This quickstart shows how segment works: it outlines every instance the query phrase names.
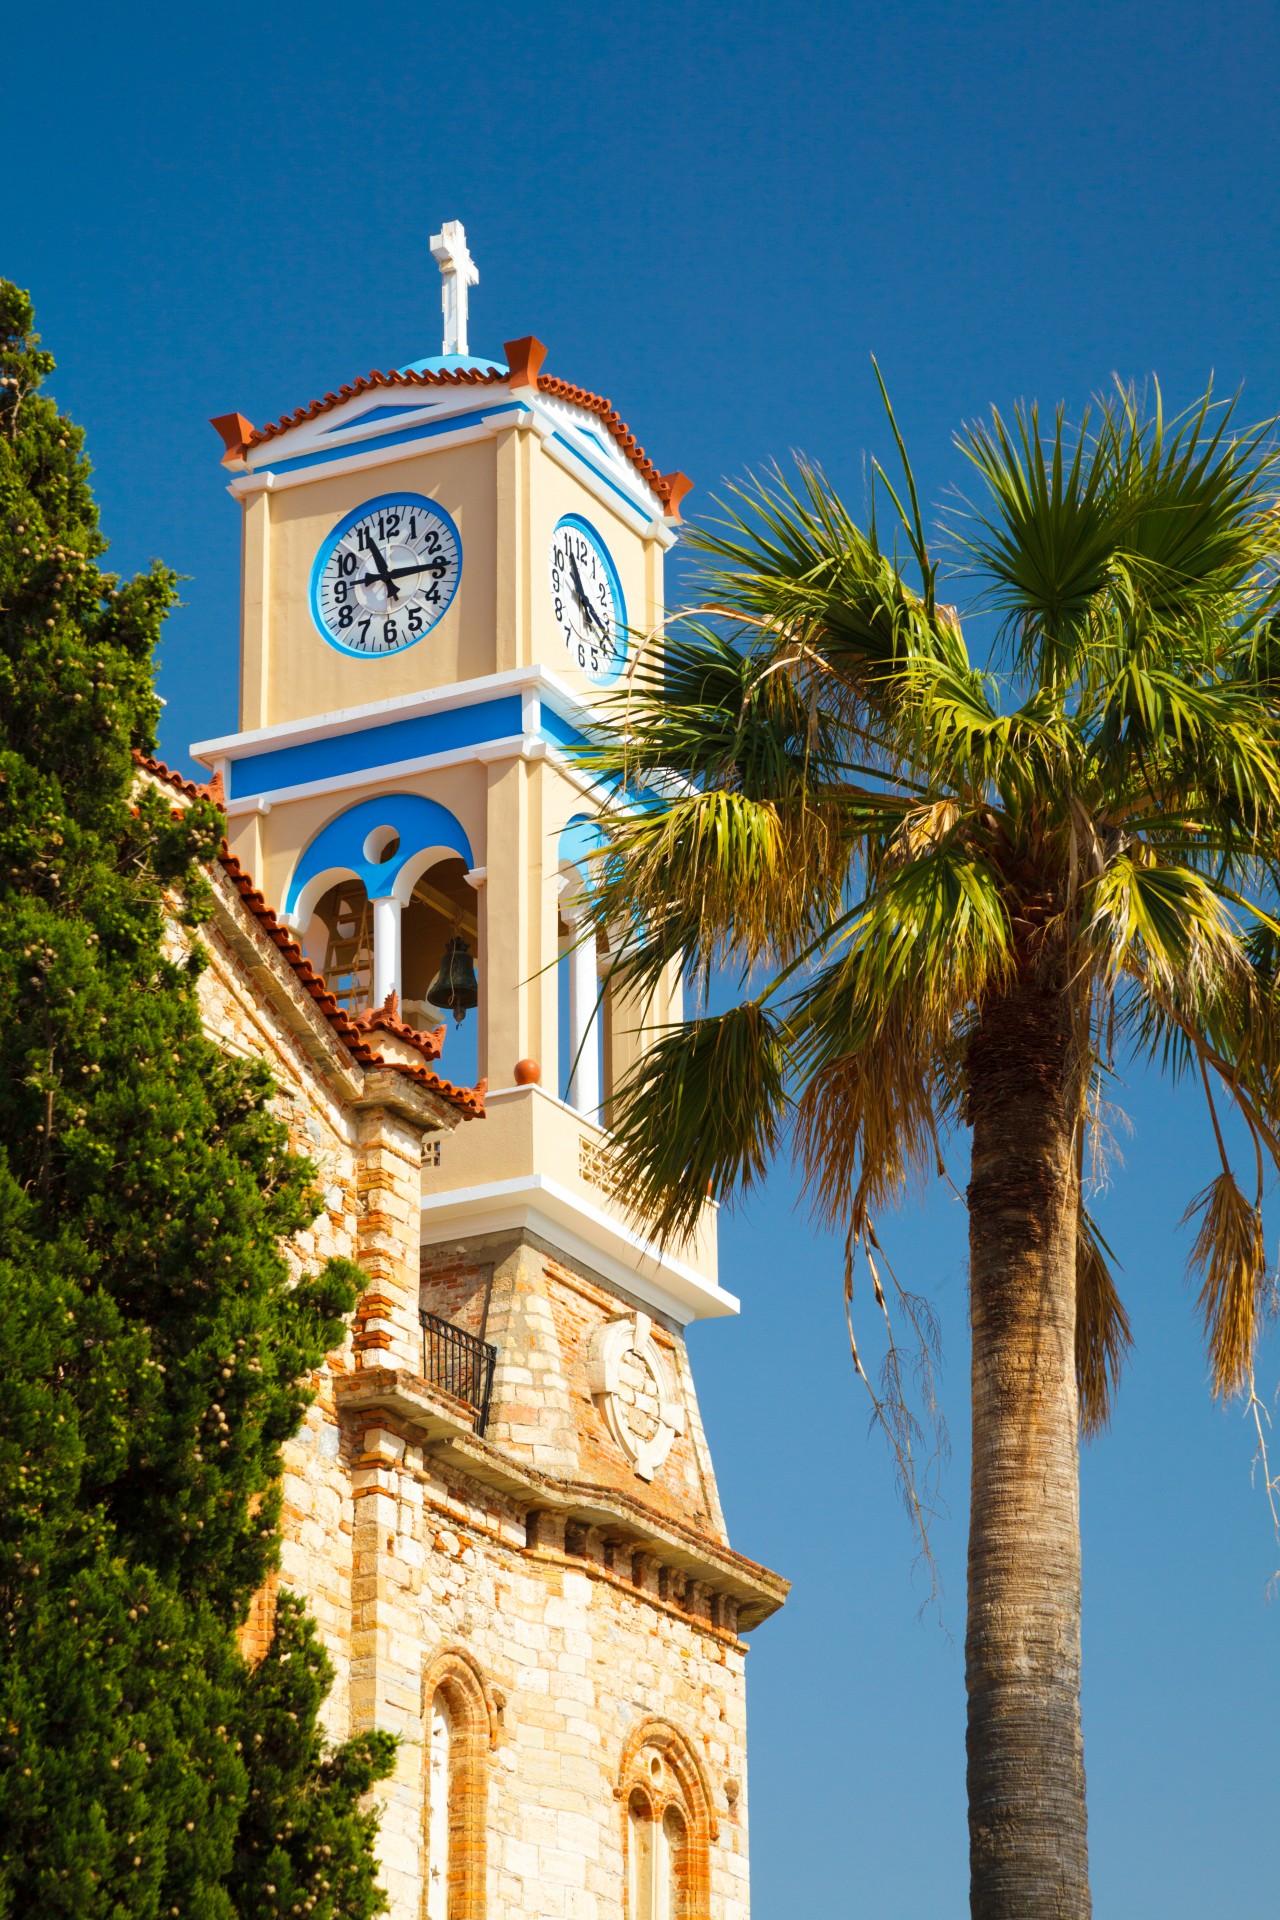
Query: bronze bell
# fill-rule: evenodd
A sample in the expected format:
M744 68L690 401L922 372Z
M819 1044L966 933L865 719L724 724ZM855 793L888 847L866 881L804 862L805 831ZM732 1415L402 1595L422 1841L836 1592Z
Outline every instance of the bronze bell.
M425 997L431 1005L453 1012L457 1024L461 1024L466 1011L478 1005L478 983L473 959L466 940L455 934L446 944L438 972Z

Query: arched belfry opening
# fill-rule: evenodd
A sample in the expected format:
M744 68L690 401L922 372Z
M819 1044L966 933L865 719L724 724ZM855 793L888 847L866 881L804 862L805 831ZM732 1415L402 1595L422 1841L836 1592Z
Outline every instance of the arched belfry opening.
M430 1027L450 1018L459 1025L459 1012L465 1018L470 1009L440 1002L432 996L432 987L439 985L450 942L464 941L472 961L478 959L479 927L476 895L466 878L466 864L460 857L437 861L414 883L403 911L401 927L403 1015L412 1024Z
M422 1029L451 1024L450 1065L454 1079L475 1078L480 978L479 921L469 842L456 818L437 803L416 795L396 794L364 801L333 818L311 841L299 859L288 892L285 917L300 933L304 948L345 1010L354 1017L379 1006L394 992L403 1020Z
M559 965L560 1097L587 1118L600 1121L609 1089L609 1033L606 941L586 916L586 880L579 868L567 866L561 870L557 928Z
M308 925L302 929L302 945L313 965L322 973L331 991L348 1014L355 1018L371 1005L374 984L372 906L363 883L352 875L334 882L318 901Z

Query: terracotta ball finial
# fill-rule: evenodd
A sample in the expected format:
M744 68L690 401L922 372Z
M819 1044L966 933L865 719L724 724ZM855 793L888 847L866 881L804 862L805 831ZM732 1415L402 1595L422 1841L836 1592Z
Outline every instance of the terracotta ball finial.
M541 1065L535 1060L526 1058L517 1062L514 1069L514 1080L516 1085L520 1086L531 1085L540 1083L541 1077Z

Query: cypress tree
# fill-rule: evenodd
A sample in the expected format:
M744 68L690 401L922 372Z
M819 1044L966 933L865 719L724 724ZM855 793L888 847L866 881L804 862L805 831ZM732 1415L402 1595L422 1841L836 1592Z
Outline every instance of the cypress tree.
M54 362L40 347L28 296L0 280L0 1916L356 1920L381 1911L363 1795L392 1765L392 1742L375 1733L328 1751L317 1723L332 1671L300 1604L281 1594L270 1650L255 1668L240 1656L236 1631L278 1555L280 1450L308 1404L307 1376L340 1340L359 1272L342 1261L311 1275L292 1272L281 1247L319 1211L311 1165L290 1151L265 1067L225 1057L203 1036L198 1009L199 924L211 901L201 868L216 855L222 816L207 800L181 810L136 777L132 751L153 752L159 709L152 658L176 580L162 565L126 582L107 572L82 435L40 388Z

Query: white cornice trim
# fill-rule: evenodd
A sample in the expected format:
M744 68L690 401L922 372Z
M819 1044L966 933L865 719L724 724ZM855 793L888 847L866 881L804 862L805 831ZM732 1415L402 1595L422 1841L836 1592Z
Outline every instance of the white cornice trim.
M526 746L532 744L525 735L513 735L506 738L356 770L348 773L266 790L261 793L228 800L225 810L229 819L261 810L264 800L268 806L344 792L417 774L437 771L453 766L535 756L525 754ZM540 737L536 742L537 748L546 748Z
M592 710L565 681L545 666L535 664L380 701L193 743L189 752L201 763L211 767L218 758L232 759L286 745L298 745L399 719L460 708L510 693L531 693L543 699L563 720L585 732L598 722Z
M644 536L671 545L677 536L664 524L659 497L621 456L616 473L606 477L585 452L553 438L563 424L540 398L532 405L513 410L509 403L465 426L377 446L357 444L337 458L330 457L337 450L325 431L317 432L310 421L253 449L246 469L232 478L227 491L242 499L265 488L282 491L321 477L348 475L497 436L507 431L535 429L546 451L627 525ZM440 418L444 410L429 406L404 418L400 425L389 430L386 421L370 426L370 434L399 433ZM308 461L294 471L281 471L275 462ZM561 401L572 417L573 402ZM473 395L468 410L474 411L477 403ZM570 418L571 430L581 431Z
M256 468L232 481L228 491L240 498L267 485L277 492L324 478L353 474L493 437L515 425L517 414L488 415L468 426L352 453L338 459L319 459L290 472ZM309 454L330 451L311 445L270 456L282 460L306 460Z
M739 1314L740 1301L695 1270L545 1175L535 1174L422 1197L424 1242L524 1225L601 1272L621 1288L684 1325L692 1320Z

